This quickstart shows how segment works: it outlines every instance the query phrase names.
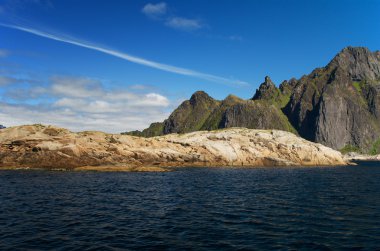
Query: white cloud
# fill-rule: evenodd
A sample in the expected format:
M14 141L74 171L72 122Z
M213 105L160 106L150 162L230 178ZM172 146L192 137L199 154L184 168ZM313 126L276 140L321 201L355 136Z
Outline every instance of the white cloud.
M194 19L190 19L179 17L172 17L174 18L170 18L164 23L168 26L172 28L188 31L192 31L200 29L203 27L202 23L198 20Z
M35 86L32 88L27 88L26 86L22 87L18 86L17 87L7 88L9 89L5 92L6 97L19 101L31 99L34 99L42 97L47 94L47 89L43 87L39 86Z
M136 105L139 106L162 107L166 107L169 106L169 100L165 97L159 94L155 93L150 93L148 94L147 94L141 99L136 102Z
M88 78L68 77L55 76L51 78L52 85L51 89L53 93L59 96L79 97L83 98L90 97L98 97L103 95L99 81L93 80Z
M237 86L246 86L249 84L243 81L235 80L200 72L188 69L165 64L152 61L134 56L128 54L114 50L94 45L90 43L81 41L77 39L71 38L66 37L62 35L51 34L46 32L20 26L16 25L12 25L1 23L0 22L0 26L6 27L22 31L33 34L38 36L43 37L62 42L97 51L132 62L138 64L161 70L178 74L202 79L218 83ZM193 27L193 29L197 26L187 19L179 18L183 21L177 20L175 22L179 29L181 21L184 30L186 25L188 28Z
M69 98L65 97L58 100L53 104L53 106L58 107L73 108L80 109L86 105L86 103L85 101L81 99Z
M19 104L6 102L0 103L0 123L9 126L38 123L51 124L71 129L75 131L92 130L98 130L116 133L126 131L147 128L151 122L163 121L169 115L167 109L170 104L168 98L160 94L152 92L148 93L142 93L140 89L138 93L126 89L112 90L105 89L101 81L94 79L83 77L54 76L50 78L48 87L37 86L12 88L10 92L16 92L11 95L16 97L18 91L26 100L19 100ZM44 99L40 99L43 95Z
M149 3L144 6L142 10L143 13L149 17L153 17L153 18L161 16L166 14L167 10L167 5L165 2L161 2L156 4Z
M17 105L4 103L0 103L1 108L0 113L0 120L2 124L9 127L10 126L39 123L46 124L50 124L66 128L75 131L94 130L117 133L131 130L147 128L150 122L158 121L162 121L169 115L165 113L148 111L146 112L135 113L127 110L123 113L104 113L98 114L84 113L84 114L73 111L70 109L61 109L49 107L47 109L44 107L28 105Z

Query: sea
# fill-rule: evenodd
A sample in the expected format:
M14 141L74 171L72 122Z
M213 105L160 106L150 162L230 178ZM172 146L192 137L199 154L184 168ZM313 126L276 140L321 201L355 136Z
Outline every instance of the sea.
M0 170L0 250L380 250L380 162L360 162L355 166L329 167L298 167L232 168L179 168L169 172L134 173L130 172L89 172L30 170Z

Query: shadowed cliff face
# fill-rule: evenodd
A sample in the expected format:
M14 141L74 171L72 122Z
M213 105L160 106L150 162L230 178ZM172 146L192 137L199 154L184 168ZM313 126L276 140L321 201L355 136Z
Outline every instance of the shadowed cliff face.
M294 86L290 101L283 110L293 125L302 137L337 149L341 149L348 146L356 146L366 151L375 151L374 147L374 143L380 136L379 104L380 68L380 61L379 52L371 52L365 48L357 48L349 47L344 49L334 57L334 58L326 67L316 69L310 74L301 78Z
M245 127L255 129L277 129L295 132L306 139L324 144L335 149L340 149L350 147L360 148L363 152L377 152L380 144L380 51L372 52L366 48L358 47L347 47L337 54L326 67L316 69L299 79L292 79L285 81L277 88L268 76L260 86L251 100L243 100L231 95L221 102L213 99L203 92L197 92L187 101L183 103L162 123L155 123L142 132L133 133L134 135L145 136L152 136L178 132L182 133L200 130L210 130L229 127Z

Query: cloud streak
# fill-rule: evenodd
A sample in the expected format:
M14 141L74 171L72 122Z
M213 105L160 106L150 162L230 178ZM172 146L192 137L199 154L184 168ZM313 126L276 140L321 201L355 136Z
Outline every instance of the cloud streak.
M69 38L64 36L50 33L27 27L22 26L3 23L0 23L0 27L1 26L25 32L53 40L93 50L132 62L138 64L157 69L164 71L178 74L197 78L223 84L235 86L246 86L249 84L243 81L235 80L210 74L200 72L188 69L165 64L130 55L126 53L111 49L98 46L88 42L81 41L77 39L73 38Z

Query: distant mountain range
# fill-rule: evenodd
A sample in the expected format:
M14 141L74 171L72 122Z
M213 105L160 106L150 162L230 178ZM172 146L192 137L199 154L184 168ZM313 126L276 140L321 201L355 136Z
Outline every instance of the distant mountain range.
M282 82L278 89L268 76L250 100L244 100L232 95L221 101L213 99L203 91L198 91L193 94L190 99L183 102L164 122L152 123L149 128L142 131L135 131L124 133L131 135L149 137L173 133L183 133L202 130L211 130L232 127L244 127L254 129L278 129L293 132L304 138L345 152L350 151L358 151L374 154L380 152L380 51L372 52L362 47L347 47L337 54L326 67L314 69L311 73L300 78Z

